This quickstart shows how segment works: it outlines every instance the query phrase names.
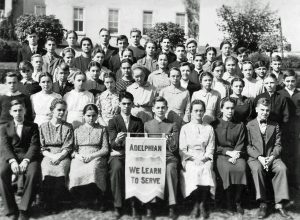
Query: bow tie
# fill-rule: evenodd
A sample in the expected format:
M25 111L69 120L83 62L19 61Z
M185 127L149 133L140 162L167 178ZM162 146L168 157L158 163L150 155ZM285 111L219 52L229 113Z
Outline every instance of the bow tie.
M260 120L260 124L267 124L267 120L263 119L264 120Z

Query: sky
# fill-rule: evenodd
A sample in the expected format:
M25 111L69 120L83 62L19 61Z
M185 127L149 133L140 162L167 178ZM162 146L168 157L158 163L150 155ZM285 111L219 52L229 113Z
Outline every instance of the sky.
M277 11L278 16L281 18L283 35L291 45L293 52L300 52L300 0L257 0L263 4L270 3L270 9ZM242 2L244 0L200 0L200 45L204 45L208 44L214 46L219 46L220 42L223 38L223 34L218 30L217 23L218 19L216 9L221 7L222 4L230 5L234 5L238 2Z

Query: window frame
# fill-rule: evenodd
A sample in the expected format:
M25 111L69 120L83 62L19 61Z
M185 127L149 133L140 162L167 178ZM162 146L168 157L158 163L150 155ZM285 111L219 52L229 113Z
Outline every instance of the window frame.
M109 30L111 35L118 35L119 33L119 25L120 23L119 16L120 18L119 14L120 10L117 8L109 8L108 11L107 24L108 30ZM115 15L110 13L113 12L117 12L117 19L114 18ZM114 25L111 27L110 24L115 24L115 23L117 24L115 28ZM111 16L114 19L110 20ZM113 30L116 29L116 31Z
M143 12L143 22L142 20L143 24L142 33L143 35L147 35L147 34L146 30L152 28L153 26L153 11L146 10L144 11ZM145 14L151 14L151 23L146 23L145 20ZM144 27L148 25L150 27Z
M34 15L38 16L42 15L46 15L46 6L44 5L43 5L38 4L34 5ZM40 12L39 14L37 13L38 11L41 12L42 10L40 9L43 9L43 13L41 14Z
M76 6L74 7L73 8L73 30L77 32L79 34L83 34L85 32L84 19L84 7ZM80 10L82 10L82 19L80 19ZM77 24L78 29L75 28L75 22L79 22ZM80 29L80 22L82 22L82 30L78 30ZM77 18L75 17L77 16ZM77 15L76 14L77 12Z
M183 27L184 32L185 31L186 25L186 13L182 12L177 12L175 16L175 23L178 24L182 29ZM182 25L178 22L178 18L181 16L182 16L184 20L183 21L183 25Z

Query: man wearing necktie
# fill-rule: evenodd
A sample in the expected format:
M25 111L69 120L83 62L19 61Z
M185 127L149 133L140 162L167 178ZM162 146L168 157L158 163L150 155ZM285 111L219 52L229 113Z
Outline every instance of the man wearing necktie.
M4 206L4 214L8 216L12 219L18 219L19 214L21 219L29 219L29 215L28 211L31 205L33 197L36 191L40 172L40 165L38 161L40 148L40 144L38 126L32 122L24 121L25 110L25 106L23 102L18 100L11 101L10 113L13 118L13 120L4 125L0 129L0 175L0 192ZM14 191L11 182L11 178L12 174L17 175L24 175L25 180L23 193L19 207L17 205L14 196Z
M259 98L256 106L257 118L251 121L247 124L248 136L248 141L247 152L249 156L248 163L249 167L250 167L256 191L256 198L260 203L260 208L258 214L259 219L265 218L267 215L267 202L270 198L269 191L270 193L269 187L273 187L275 202L275 208L279 211L280 215L286 219L292 219L292 217L287 213L283 207L283 203L289 200L289 195L287 179L287 169L281 158L282 145L281 144L281 131L278 123L268 120L270 113L270 100L266 98Z
M111 57L117 53L118 53L118 49L114 47L112 47L109 43L111 36L110 37L110 32L109 30L105 28L101 28L99 32L100 45L98 45L105 53L104 61L102 65L108 68L109 68L109 61Z

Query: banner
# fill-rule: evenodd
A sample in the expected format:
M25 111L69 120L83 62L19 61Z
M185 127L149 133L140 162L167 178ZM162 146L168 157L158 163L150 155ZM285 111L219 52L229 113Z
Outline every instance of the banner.
M156 138L134 137L127 137L126 140L125 177L126 195L126 199L130 198L134 196L144 203L150 202L153 198L158 197L164 199L165 176L166 170L166 138Z

